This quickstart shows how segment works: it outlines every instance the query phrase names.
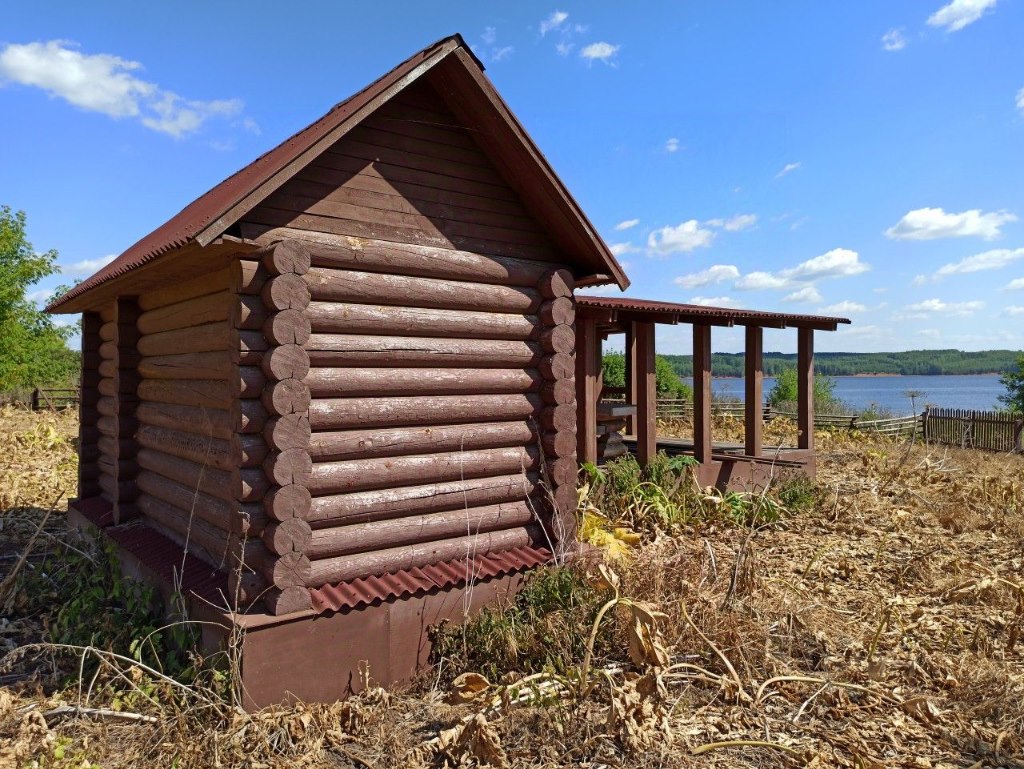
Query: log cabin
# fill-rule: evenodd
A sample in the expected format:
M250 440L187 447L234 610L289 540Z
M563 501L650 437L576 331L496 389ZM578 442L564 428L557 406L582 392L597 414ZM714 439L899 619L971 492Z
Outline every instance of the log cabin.
M126 571L186 595L213 648L229 629L241 629L241 682L249 708L289 699L334 700L359 687L363 668L383 684L407 679L427 663L427 629L511 593L528 570L571 554L576 541L577 452L596 462L593 446L577 434L577 419L594 420L596 336L617 321L612 308L577 303L578 287L629 284L623 270L483 72L483 67L458 35L429 46L206 193L49 307L49 311L83 314L79 489L69 515L116 542ZM639 379L653 381L653 336L649 356L636 358ZM640 458L649 456L653 433L639 431ZM576 355L580 328L589 352Z

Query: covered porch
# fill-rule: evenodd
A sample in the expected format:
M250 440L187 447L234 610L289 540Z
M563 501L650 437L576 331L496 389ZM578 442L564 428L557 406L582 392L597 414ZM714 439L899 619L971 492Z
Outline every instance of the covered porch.
M598 464L617 452L609 451L609 434L622 427L621 443L645 466L658 451L693 456L700 464L697 472L700 485L728 489L750 489L764 486L772 475L782 472L800 473L813 477L815 472L814 419L814 331L833 331L848 319L718 308L615 297L577 296L576 328L577 446L578 461ZM693 342L693 434L690 440L657 435L656 410L655 324L692 325ZM796 329L798 382L796 447L765 446L763 430L763 329ZM743 445L715 441L712 434L712 327L745 327L744 438ZM618 332L625 336L625 403L617 406L604 402L602 367L604 340Z

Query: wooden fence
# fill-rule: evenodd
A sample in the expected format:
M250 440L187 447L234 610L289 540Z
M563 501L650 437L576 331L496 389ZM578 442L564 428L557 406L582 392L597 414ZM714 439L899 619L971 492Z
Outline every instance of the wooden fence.
M978 448L1004 452L1024 452L1022 437L1024 430L1024 415L1017 413L989 411L977 411L928 407L922 416L924 437L928 442L972 448Z
M32 394L31 407L34 412L45 409L52 410L60 410L77 407L80 397L80 391L76 388L35 388Z

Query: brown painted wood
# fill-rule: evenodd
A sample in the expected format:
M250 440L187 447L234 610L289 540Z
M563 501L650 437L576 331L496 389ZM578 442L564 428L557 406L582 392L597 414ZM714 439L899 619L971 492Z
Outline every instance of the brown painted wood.
M320 529L316 531L305 545L305 553L313 560L385 549L391 547L417 544L525 526L534 520L535 514L525 500L483 507L463 508L420 515L415 517L392 519L370 523Z
M262 354L251 358L248 353L263 353L271 346L262 331L244 330L235 330L232 335L232 345L234 345L237 337L237 347L240 354L239 361L244 362L251 360L254 366L262 359Z
M797 367L798 403L797 402L798 449L814 450L814 357L813 330L809 328L798 328L798 335Z
M306 312L294 309L288 309L273 313L267 317L262 328L262 333L266 340L275 345L290 344L302 345L309 339L311 331L311 324Z
M546 356L540 361L538 368L544 378L552 381L567 380L572 380L575 374L576 366L576 361L574 356L562 353L554 353L556 354Z
M305 611L312 609L312 600L309 590L304 587L294 586L282 589L274 587L267 590L262 594L263 601L272 615L279 616Z
M464 557L470 554L485 554L495 551L530 545L539 534L536 528L525 527L450 539L314 561L310 569L307 586L314 586L350 580L360 577L386 573Z
M287 344L271 348L262 356L261 367L267 377L274 380L283 380L291 378L302 380L308 372L310 367L310 357L303 347L293 344Z
M207 273L193 277L184 276L182 280L170 281L166 287L144 292L139 297L139 306L142 311L149 311L198 297L225 291L230 286L230 274L228 269L222 269L211 273Z
M98 372L102 378L112 379L116 375L117 367L116 361L112 359L104 359L98 365Z
M138 394L141 401L193 406L197 408L214 409L228 409L233 401L233 394L228 383L220 380L143 380L138 386Z
M190 488L149 470L142 470L138 473L137 486L145 494L156 498L195 518L206 522L212 526L226 533L241 534L241 522L237 512L237 502L222 499Z
M563 431L544 433L542 440L542 444L545 455L552 459L570 457L576 454L578 446L578 436L576 431L563 430Z
M556 486L571 485L575 487L578 474L578 464L574 453L569 455L561 457L547 457L546 459L548 470L551 480Z
M515 286L502 286L441 279L413 277L315 267L305 276L314 301L342 302L421 307L440 309L533 314L540 308L541 300L539 292L534 289Z
M564 354L571 355L575 350L575 334L572 328L567 325L558 325L545 329L541 334L540 341L543 349L549 353Z
M562 378L556 381L548 381L541 389L541 395L546 404L553 405L574 405L576 401L575 383L573 379Z
M237 440L231 448L238 452L238 465L243 468L259 467L261 468L269 450L267 443L263 435L238 435Z
M114 397L100 397L96 403L96 410L98 414L112 417L117 415L117 404Z
M234 367L229 356L222 352L203 352L147 357L142 358L137 369L144 379L227 379L232 375Z
M597 413L598 383L597 357L600 346L596 325L592 318L580 318L577 322L577 351L575 363L575 373L577 410L576 443L575 449L580 462L597 463Z
M158 334L183 328L199 326L207 324L227 321L231 315L234 302L227 292L219 292L189 299L142 313L138 320L138 330L144 335Z
M269 414L283 415L308 412L311 400L310 390L302 381L295 379L289 379L272 383L264 391L262 397L263 406Z
M328 302L313 302L307 310L313 331L317 333L366 334L388 336L394 335L418 337L470 337L475 339L528 340L535 338L540 332L536 317L522 314L441 310L429 308L399 307Z
M445 482L438 482L409 486L398 486L345 494L319 496L313 499L307 518L315 528L338 524L361 523L452 509L461 506L482 506L522 500L534 494L537 489L538 477L536 473L523 474L520 470L508 475L466 478Z
M94 349L103 350L102 342L113 342L116 338L116 323L112 321L100 324L98 331L99 344L94 344ZM110 354L111 348L106 348L108 356Z
M435 424L439 425L478 421L519 420L533 416L543 405L538 395L507 394L459 396L371 398L315 399L310 406L310 422L313 430L333 430L360 427L393 427Z
M711 361L711 327L706 325L693 325L694 416L694 456L703 465L710 464L712 456L711 415L712 382Z
M575 287L575 281L571 273L565 269L556 269L548 272L538 281L538 288L544 298L550 300L562 297L571 298Z
M489 255L451 249L441 249L418 245L361 239L339 239L333 244L317 243L311 245L313 264L322 268L392 274L401 276L465 281L483 284L534 288L539 280L550 268L550 263Z
M140 403L137 412L137 418L144 424L175 429L180 429L199 435L206 435L223 439L231 439L235 433L258 433L262 431L267 419L267 413L260 401L250 400L238 401L239 407L231 412L217 409L147 402Z
M309 489L303 484L287 484L287 485L272 487L265 498L264 503L267 516L275 520L284 521L294 518L305 519L310 516L311 502L311 495Z
M183 431L147 425L138 425L136 436L140 446L163 452L222 470L232 471L242 463L242 449L238 441L229 441L198 435Z
M536 366L541 360L541 348L537 343L500 340L330 334L313 334L304 346L312 365L337 367L354 366L394 367L400 366L506 368L520 368Z
M144 447L139 450L137 457L140 468L152 472L177 483L188 489L196 490L230 503L236 500L240 486L239 470L222 470L160 451Z
M744 421L745 453L749 456L761 456L763 441L763 328L755 326L747 326L745 330L745 379L744 383L745 395Z
M269 309L278 311L288 309L303 310L309 305L311 297L310 288L302 275L286 274L269 278L264 284L260 294L265 307Z
M107 436L117 437L118 433L118 427L116 417L103 416L96 419L96 426L100 433Z
M532 369L359 368L312 368L304 381L308 385L313 396L319 398L364 396L489 394L534 392L540 390L544 380Z
M139 340L138 349L143 356L163 356L184 353L194 353L226 350L228 346L228 328L226 322L219 321L211 323L145 335Z
M541 322L548 326L571 325L575 322L575 306L571 298L563 296L547 301L540 307L539 316Z
M310 560L301 553L292 552L279 555L270 559L260 570L268 581L278 588L299 587L314 584Z
M657 456L656 431L657 393L656 380L655 323L636 323L634 327L636 352L635 364L637 389L634 396L637 409L635 421L637 457L640 466L645 467Z
M305 484L313 469L313 465L308 451L302 448L292 448L281 451L270 452L263 464L265 473L272 483L281 486L293 484Z
M253 563L266 560L265 547L260 540L244 540L209 523L156 497L144 494L137 501L138 508L149 523L155 523L157 528L183 545L187 540L191 552L218 569L232 569L238 562Z
M263 437L270 448L283 451L290 449L305 448L309 445L311 433L310 417L306 414L300 413L294 413L269 419L263 430Z
M234 610L243 611L252 604L264 597L268 590L267 582L263 576L249 570L236 569L229 572L228 577L228 596L230 607ZM307 601L309 601L309 591L298 587L299 591L305 595Z
M268 311L264 306L261 298L258 294L254 296L239 294L234 296L231 308L231 324L235 329L256 330L262 330L268 315Z
M540 413L540 424L545 430L575 432L576 428L576 410L574 405L568 404L563 405L545 407Z
M231 283L234 293L241 295L254 296L260 296L265 283L271 276L262 266L259 261L254 261L242 256L235 260L231 266Z
M435 481L447 481L535 470L539 465L539 454L533 447L515 447L382 458L360 459L337 462L327 462L314 464L308 483L311 493L315 496L347 493L378 488L406 485L427 479Z
M536 434L527 421L446 425L426 427L403 427L314 433L310 442L310 454L314 462L337 461L351 459L484 449L522 445L527 446L536 444Z
M312 539L312 531L308 523L303 520L294 517L280 522L272 522L267 525L262 534L262 540L271 553L282 554L293 552L302 553L306 551Z
M259 260L264 269L271 275L283 275L288 274L303 275L308 272L311 265L311 255L309 250L303 243L293 240L285 240L256 252L252 256Z
M263 389L266 385L266 377L260 367L251 366L239 366L237 371L239 386L239 397L243 399L251 399L261 397Z

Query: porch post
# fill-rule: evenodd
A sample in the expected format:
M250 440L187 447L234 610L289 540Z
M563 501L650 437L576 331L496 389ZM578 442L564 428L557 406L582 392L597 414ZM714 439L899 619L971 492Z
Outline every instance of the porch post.
M596 322L593 318L583 316L577 318L576 378L577 400L577 456L580 463L588 462L597 463L597 410L596 406L598 382L597 353L598 346Z
M798 425L799 432L798 441L798 449L814 450L814 380L813 329L800 327L798 331Z
M707 325L693 325L693 360L694 404L693 414L694 426L694 456L702 464L710 464L712 452L711 425L711 327Z
M637 366L637 323L633 321L624 322L625 342L625 395L624 399L626 404L636 404L638 389L638 374L641 369ZM626 418L626 433L635 436L637 432L637 419L631 415Z
M635 422L636 426L636 436L637 456L640 466L646 466L657 454L656 433L656 376L655 353L655 326L653 322L633 323L635 330L635 373L637 384L635 399L637 410Z
M745 344L745 453L750 456L762 456L763 404L763 328L755 326L747 326L745 332L746 339Z

